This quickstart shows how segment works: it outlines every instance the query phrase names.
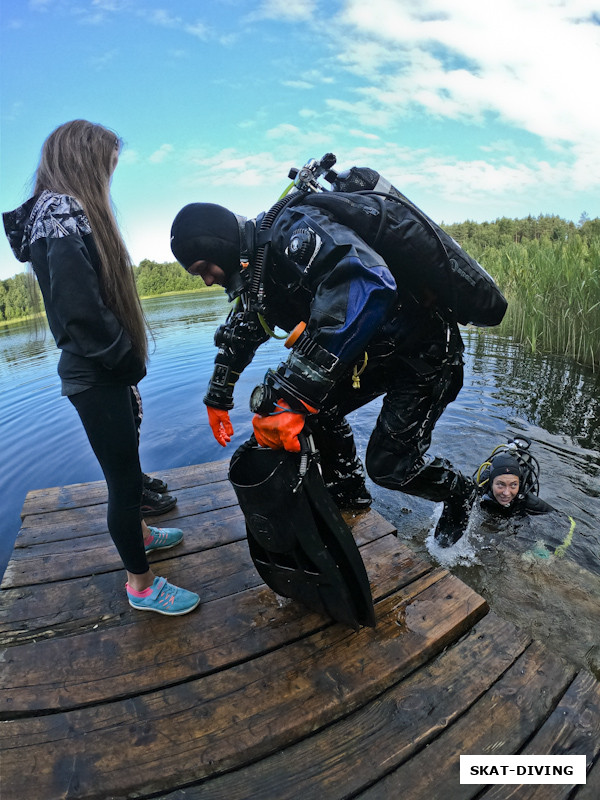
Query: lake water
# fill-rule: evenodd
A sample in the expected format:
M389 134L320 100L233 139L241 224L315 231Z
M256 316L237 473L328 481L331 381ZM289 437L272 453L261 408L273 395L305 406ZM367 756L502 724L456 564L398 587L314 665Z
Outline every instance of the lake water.
M507 525L474 518L466 534L454 547L442 551L433 541L432 530L442 506L373 486L374 507L398 527L398 535L422 557L447 567L488 599L491 607L578 664L585 664L600 673L600 377L566 358L528 354L523 347L492 332L465 329L466 359L465 385L458 399L449 406L436 427L431 452L448 457L457 467L470 474L510 432L523 434L533 440L532 450L541 464L541 496L561 512ZM281 342L273 340L262 346L236 387L236 406L231 415L236 437L226 451L213 440L202 401L214 359L213 333L229 311L225 296L220 293L170 296L148 300L144 305L155 339L147 376L140 385L144 406L140 451L143 469L148 472L222 459L252 433L248 397L269 366L276 366L287 354ZM0 417L2 426L0 572L4 571L20 526L19 514L28 490L96 480L103 478L73 407L61 395L56 369L58 354L50 334L37 338L29 323L0 328ZM379 400L349 416L362 457L379 409ZM562 556L554 553L559 544L571 541Z

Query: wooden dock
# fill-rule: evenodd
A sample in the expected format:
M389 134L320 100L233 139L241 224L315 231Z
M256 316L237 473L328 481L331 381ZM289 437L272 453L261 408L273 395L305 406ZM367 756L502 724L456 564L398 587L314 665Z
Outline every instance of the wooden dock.
M0 590L0 797L5 800L160 798L167 800L339 800L350 797L365 800L445 800L518 798L597 800L600 796L600 683L589 673L575 669L491 612L479 595L446 571L418 558L396 537L393 527L374 510L348 519L365 561L375 602L377 626L355 632L277 596L261 582L249 556L243 519L227 477L227 461L161 472L178 498L178 507L158 520L184 528L186 538L179 548L152 555L156 573L201 594L203 604L192 614L174 619L133 610L125 599L123 570L105 528L105 484L93 483L30 492L23 507L23 524ZM587 785L460 785L459 754L502 754L587 755Z

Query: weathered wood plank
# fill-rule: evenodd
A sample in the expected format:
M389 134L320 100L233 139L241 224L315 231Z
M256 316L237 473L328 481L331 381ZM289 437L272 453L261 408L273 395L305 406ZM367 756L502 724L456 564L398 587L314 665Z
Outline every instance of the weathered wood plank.
M40 514L32 514L25 519L15 543L15 556L18 557L20 549L57 541L84 537L106 531L106 502ZM217 509L237 505L237 499L229 481L221 481L211 485L210 491L199 491L197 487L183 489L177 493L177 505L170 511L160 517L160 522L180 520L193 515L210 512Z
M79 562L78 550L70 544L62 561L51 559L41 567L33 560L28 566L21 560L10 568L0 591L0 646L28 641L34 638L59 636L95 627L104 628L120 624L129 608L123 593L124 575L121 563L109 537L105 533L104 550L97 550L98 561L88 560L89 574ZM177 549L150 555L150 561L160 573L164 561L170 577L175 580L170 564L177 558L176 577L185 586L196 586L198 579L198 560L183 558L191 553L202 552L237 541L245 542L240 552L247 554L245 526L241 510L236 506L185 519L185 540ZM346 517L357 543L361 545L395 532L395 528L377 512L371 512ZM202 597L206 600L225 595L212 591L213 577L203 574ZM247 557L240 566L241 571L247 570Z
M586 755L588 769L600 751L600 683L588 671L582 671L575 679L553 712L521 752L525 755ZM484 794L485 800L520 800L525 796L529 800L567 800L575 788L573 784L540 784L523 786L515 785L496 785Z
M468 635L441 654L429 665L396 684L385 693L354 713L306 739L253 764L194 786L161 795L161 800L244 800L251 798L271 800L340 800L368 787L426 745L487 691L521 654L530 641L513 626L490 613L471 630ZM397 796L411 797L409 787L405 786Z
M2 590L38 584L47 584L114 571L118 571L124 576L122 563L109 535L105 533L93 536L85 536L69 540L61 540L29 546L25 549L16 551L8 565L2 583ZM209 514L202 513L184 518L167 519L161 517L159 525L181 527L184 531L184 540L177 552L177 557L183 555L245 538L245 526L242 514L238 506L231 505L215 509ZM155 553L149 559L152 563L164 559L165 554ZM169 553L167 557L172 558L173 554Z
M21 514L22 519L30 515L67 510L72 508L106 502L106 484L104 480L99 481L33 490L27 493ZM170 493L174 493L181 489L193 486L203 485L227 479L229 459L167 470L162 472L148 473L165 479L168 483Z
M70 708L129 696L193 678L244 660L312 633L330 623L328 619L308 611L299 604L279 598L258 580L246 547L242 549L239 542L236 547L227 546L184 559L189 573L196 572L196 585L201 593L207 568L212 581L223 572L243 578L234 588L235 594L207 604L192 616L174 620L153 614L143 615L132 610L127 616L128 623L115 628L83 631L76 636L52 638L7 648L0 663L0 718L18 714ZM361 551L377 600L432 571L429 564L417 558L392 535L363 546ZM445 575L445 570L431 572L437 581ZM256 588L248 590L247 577ZM245 564L246 570L239 572L239 563Z
M597 758L596 761L591 770L588 774L586 784L578 787L575 791L571 800L597 800L600 796L600 758Z
M200 679L124 701L48 716L5 722L0 728L0 744L5 753L3 768L9 793L5 800L36 796L49 800L71 796L81 800L165 791L176 781L181 785L227 770L276 751L364 705L412 670L425 663L468 630L487 611L484 600L451 575L446 575L415 596L418 581L377 604L378 628L349 632L337 624L255 659ZM23 764L36 765L33 774L24 775Z
M125 574L120 570L77 579L4 590L0 595L0 646L18 645L34 640L39 643L44 638L58 638L91 630L102 630L129 624L133 613L127 602L124 589ZM244 530L243 522L239 522L239 541L227 545L217 544L211 549L197 553L189 552L187 558L176 557L157 559L158 552L153 560L155 571L201 592L203 603L262 583L249 556ZM238 521L234 519L227 532L234 535Z
M574 668L547 651L538 643L533 643L506 673L467 713L426 748L364 792L357 795L361 800L397 800L400 787L409 786L411 800L464 800L475 797L484 789L483 785L459 784L459 756L469 754L502 754L518 752L542 723L560 700L573 678Z
M355 633L274 594L262 584L248 553L243 519L227 477L228 461L160 472L179 499L178 506L153 524L178 524L187 536L178 550L152 556L158 573L188 588L199 588L204 603L195 614L176 620L133 611L125 601L123 569L105 529L105 482L35 491L26 498L23 529L0 592L0 689L3 800L70 798L111 800L152 795L167 800L341 800L345 798L435 800L520 798L585 800L600 797L600 685L585 672L573 680L574 670L514 628L486 611L485 601L453 576L420 560L393 535L394 527L374 512L345 516L361 549L376 600L377 628ZM592 766L586 787L512 787L459 786L458 754L518 752L585 752Z

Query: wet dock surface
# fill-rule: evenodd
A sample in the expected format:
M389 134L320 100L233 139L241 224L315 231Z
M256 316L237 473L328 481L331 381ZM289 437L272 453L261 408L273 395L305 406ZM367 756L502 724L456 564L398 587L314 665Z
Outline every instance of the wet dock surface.
M375 511L347 517L365 563L375 603L377 626L356 632L278 596L262 583L248 552L244 523L223 461L162 472L179 503L172 512L148 522L181 527L186 535L180 547L150 556L154 572L201 595L202 605L189 615L173 618L136 611L128 605L124 590L125 574L106 530L105 483L89 483L30 492L23 507L22 527L0 589L0 771L2 800L73 798L137 798L243 800L250 798L304 800L458 798L561 798L591 800L600 797L600 684L590 673L576 669L488 610L484 599L450 573L417 557L395 535L393 527ZM488 786L459 784L459 755L585 754L588 765L587 785Z

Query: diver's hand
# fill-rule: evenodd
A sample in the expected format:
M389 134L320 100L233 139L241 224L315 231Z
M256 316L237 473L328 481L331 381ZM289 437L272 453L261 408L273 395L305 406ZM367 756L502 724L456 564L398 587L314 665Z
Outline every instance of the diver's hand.
M211 406L207 406L207 410L209 422L211 428L215 439L221 446L225 447L230 440L234 433L233 427L227 410L215 408Z
M253 420L254 435L259 445L273 449L284 449L290 452L300 452L301 446L298 436L304 427L305 419L305 414L291 410L289 405L284 400L279 400L275 409L271 414L264 416L255 413Z

